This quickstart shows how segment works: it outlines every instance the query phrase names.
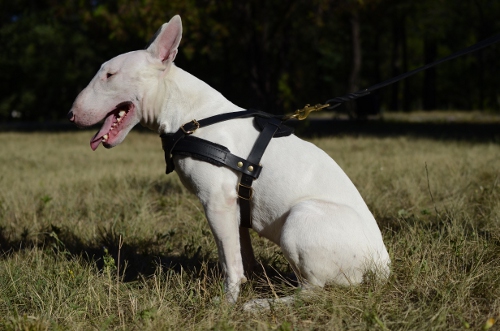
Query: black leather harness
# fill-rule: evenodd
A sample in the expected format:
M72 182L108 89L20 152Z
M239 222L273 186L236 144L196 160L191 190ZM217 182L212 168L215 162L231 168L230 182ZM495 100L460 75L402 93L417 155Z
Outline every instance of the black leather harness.
M251 202L253 194L252 184L260 175L262 168L260 161L270 141L274 137L288 136L293 133L293 129L283 124L284 119L258 110L247 110L212 116L198 121L194 120L181 126L178 131L172 134L165 133L160 135L167 165L166 174L171 173L174 169L173 155L189 156L218 166L224 166L241 173L237 191L240 210L240 227L252 228ZM233 154L226 147L191 135L198 129L210 125L237 118L247 118L254 117L254 123L260 132L247 159L242 158Z

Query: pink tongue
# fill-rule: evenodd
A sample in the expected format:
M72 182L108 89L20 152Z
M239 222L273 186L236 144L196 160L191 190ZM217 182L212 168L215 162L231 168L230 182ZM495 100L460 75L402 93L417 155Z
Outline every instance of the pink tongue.
M100 144L102 140L102 137L109 132L114 122L114 116L111 114L107 116L104 123L100 130L94 135L90 142L91 149L95 151Z

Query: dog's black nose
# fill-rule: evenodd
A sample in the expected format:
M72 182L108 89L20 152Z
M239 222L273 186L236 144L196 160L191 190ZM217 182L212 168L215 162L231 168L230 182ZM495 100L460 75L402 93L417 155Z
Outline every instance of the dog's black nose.
M67 115L68 120L72 122L74 122L75 118L74 115L72 111L69 111Z

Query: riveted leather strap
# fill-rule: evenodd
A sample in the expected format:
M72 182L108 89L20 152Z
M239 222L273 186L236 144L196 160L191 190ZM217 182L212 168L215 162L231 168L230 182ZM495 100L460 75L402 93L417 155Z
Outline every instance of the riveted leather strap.
M225 166L249 176L255 179L259 177L262 167L258 164L249 161L233 154L225 147L203 139L193 136L188 136L178 142L171 153L177 155L189 156L218 166ZM248 170L252 168L252 172Z

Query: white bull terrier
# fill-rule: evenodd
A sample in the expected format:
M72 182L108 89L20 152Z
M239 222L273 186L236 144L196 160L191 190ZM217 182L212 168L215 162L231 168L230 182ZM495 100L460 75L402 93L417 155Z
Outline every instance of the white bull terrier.
M340 167L324 152L312 144L291 135L272 139L261 160L262 173L253 185L252 212L252 228L260 235L280 246L302 286L323 286L327 283L350 285L362 282L364 273L372 270L383 280L389 276L390 259L376 221L354 185ZM102 127L89 142L93 151L102 143L107 149L120 144L131 129L138 123L160 133L172 133L193 119L202 119L213 115L243 110L202 81L179 68L173 63L181 40L182 26L180 17L176 16L163 26L149 48L120 55L104 63L86 88L77 97L68 116L78 127L88 127L104 120ZM220 167L186 156L174 156L175 169L184 185L200 199L218 248L219 257L225 276L225 293L227 301L236 302L241 284L246 281L245 270L256 264L247 229L240 228L239 203L236 189L240 174L228 168ZM193 135L227 147L233 153L242 157L247 156L259 134L251 118L235 119L199 129Z

